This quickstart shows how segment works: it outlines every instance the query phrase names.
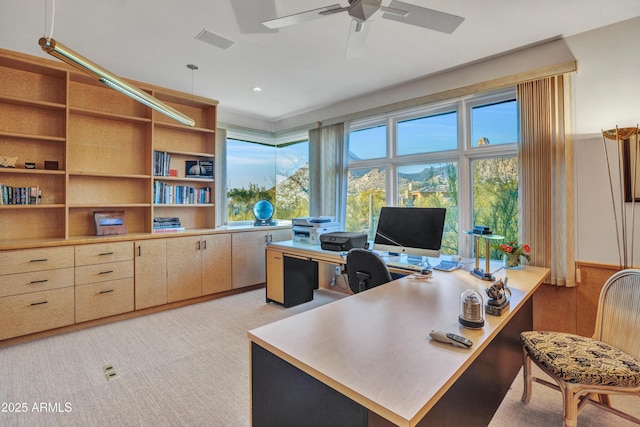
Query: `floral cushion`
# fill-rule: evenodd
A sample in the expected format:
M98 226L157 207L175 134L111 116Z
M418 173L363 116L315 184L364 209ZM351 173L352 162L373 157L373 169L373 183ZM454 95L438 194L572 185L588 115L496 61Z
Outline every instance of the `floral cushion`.
M640 362L626 353L598 340L565 333L540 331L521 332L521 342L531 358L537 361L555 375L565 381L571 383L632 387L640 385Z

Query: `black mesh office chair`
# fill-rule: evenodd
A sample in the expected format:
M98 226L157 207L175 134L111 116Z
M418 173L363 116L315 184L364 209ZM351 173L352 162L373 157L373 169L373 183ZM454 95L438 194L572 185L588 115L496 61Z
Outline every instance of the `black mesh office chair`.
M385 263L380 256L373 252L366 249L358 248L354 248L347 253L346 264L349 286L355 294L391 281L392 277Z

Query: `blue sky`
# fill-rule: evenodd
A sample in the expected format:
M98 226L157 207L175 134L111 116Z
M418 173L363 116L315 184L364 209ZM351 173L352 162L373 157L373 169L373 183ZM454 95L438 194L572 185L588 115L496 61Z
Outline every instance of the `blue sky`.
M227 139L227 188L248 188L250 183L269 188L274 185L276 173L276 161L279 171L288 172L301 166L308 161L308 144L295 144L279 148L230 139Z

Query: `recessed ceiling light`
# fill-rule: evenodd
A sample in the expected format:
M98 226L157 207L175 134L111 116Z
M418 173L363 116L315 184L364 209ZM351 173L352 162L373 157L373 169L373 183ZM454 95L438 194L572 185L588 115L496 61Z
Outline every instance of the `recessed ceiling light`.
M263 90L261 89L263 88L256 86L251 89L255 92L260 92Z

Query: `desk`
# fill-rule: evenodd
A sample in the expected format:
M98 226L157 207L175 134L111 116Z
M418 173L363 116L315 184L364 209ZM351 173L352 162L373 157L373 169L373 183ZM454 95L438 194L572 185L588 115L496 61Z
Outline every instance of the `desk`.
M313 289L317 289L319 285L326 285L330 281L329 277L333 274L333 270L325 266L342 267L346 262L346 252L324 250L318 245L289 241L270 243L266 249L266 301L271 302L275 301L288 307L309 301L313 298ZM411 271L390 267L391 273L408 274L414 273ZM406 254L401 257L390 257L395 261L406 258Z
M251 348L252 427L297 425L314 426L414 426L431 425L446 426L487 425L519 370L522 358L518 332L532 327L532 305L530 298L549 272L546 268L526 267L521 270L509 271L509 282L512 292L510 308L500 317L486 316L485 326L478 330L464 329L458 323L459 297L467 288L483 292L489 283L472 277L468 271L434 272L433 279L427 282L403 278L248 332ZM470 338L474 343L472 349L462 349L430 340L427 334L433 329L455 332Z

